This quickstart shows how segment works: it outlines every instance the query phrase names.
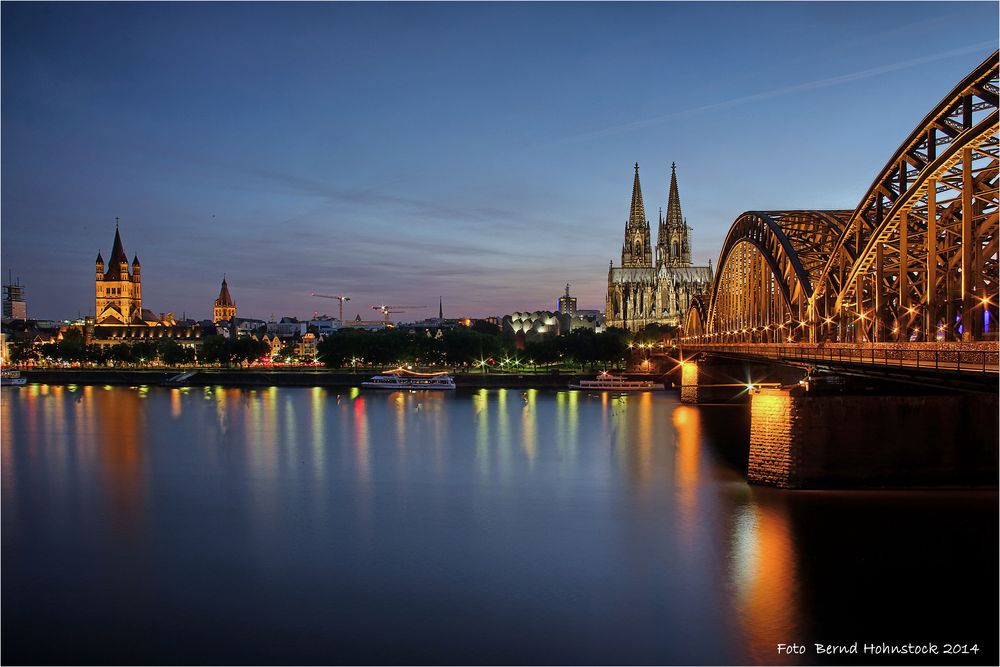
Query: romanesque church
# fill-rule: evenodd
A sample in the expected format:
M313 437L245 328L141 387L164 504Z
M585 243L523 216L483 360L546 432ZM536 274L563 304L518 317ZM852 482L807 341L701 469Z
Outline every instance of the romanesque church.
M620 266L616 268L612 262L609 268L606 307L606 326L637 331L650 324L681 326L692 299L696 295L710 291L713 275L711 266L691 266L690 230L682 213L676 178L676 166L672 164L666 216L660 211L659 224L654 263L654 250L651 243L649 222L646 218L640 184L638 163L636 163L630 212L626 226Z

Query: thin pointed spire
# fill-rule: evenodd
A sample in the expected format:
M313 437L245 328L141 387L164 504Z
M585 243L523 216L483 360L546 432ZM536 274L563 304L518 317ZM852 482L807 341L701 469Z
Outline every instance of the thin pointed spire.
M639 176L639 166L636 161L631 205L630 212L629 223L633 225L644 225L646 220Z
M672 162L671 169L671 179L669 188L666 220L665 220L667 227L684 227L684 220L682 214L676 176L676 164Z
M438 319L443 321L443 297L439 296L439 315Z
M635 170L631 206L628 220L625 226L624 243L622 250L622 267L643 267L652 266L652 249L650 245L650 235L649 222L646 218L639 176L639 167L637 161L634 166Z

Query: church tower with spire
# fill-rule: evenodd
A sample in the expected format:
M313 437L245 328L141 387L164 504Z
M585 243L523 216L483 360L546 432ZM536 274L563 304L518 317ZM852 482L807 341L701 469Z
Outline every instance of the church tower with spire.
M219 295L215 301L213 311L213 322L217 324L230 321L236 317L236 306L231 296L225 274L224 276Z
M676 175L676 165L672 162L671 169L671 177L668 196L666 217L661 219L658 232L657 253L657 266L676 267L684 267L691 266L691 258L689 234L689 229L682 214Z
M116 218L116 231L106 271L103 257L99 251L96 262L95 309L95 323L101 325L122 325L143 324L140 265L137 254L133 260L131 273L121 239L118 222Z
M639 176L639 166L637 162L634 167L635 170L631 204L629 217L626 223L621 265L623 267L652 267L652 252L649 223L645 215Z

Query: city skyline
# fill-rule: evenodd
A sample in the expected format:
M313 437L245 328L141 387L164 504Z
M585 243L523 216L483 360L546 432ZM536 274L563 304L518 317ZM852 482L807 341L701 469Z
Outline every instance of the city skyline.
M3 6L3 264L26 284L31 316L68 317L93 309L92 257L109 253L115 217L120 216L125 251L143 259L144 301L152 310L207 318L225 273L242 317L300 315L330 309L311 292L350 294L349 317L376 303L428 303L412 320L435 314L441 295L448 315L479 316L552 307L568 281L582 308L602 307L608 260L616 257L628 211L634 161L641 167L647 217L665 204L671 162L675 160L696 262L713 261L734 218L746 210L798 207L852 208L888 155L930 105L995 48L996 4L952 3L828 5L731 5L670 3L634 5L315 5ZM971 45L926 52L919 36L932 34L946 15L964 15ZM754 155L754 164L730 164L727 154Z

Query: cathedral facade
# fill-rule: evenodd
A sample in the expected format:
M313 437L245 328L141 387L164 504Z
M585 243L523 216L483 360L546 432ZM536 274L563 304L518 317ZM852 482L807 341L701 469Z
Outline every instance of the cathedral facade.
M680 326L692 300L697 295L710 291L713 275L712 266L691 266L690 231L682 214L676 178L676 167L672 164L666 216L660 210L656 248L651 243L649 222L646 218L640 184L638 163L636 163L630 211L626 226L620 266L616 268L612 261L609 267L605 318L607 327L614 327L637 331L650 324Z

